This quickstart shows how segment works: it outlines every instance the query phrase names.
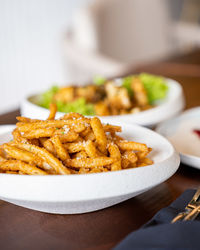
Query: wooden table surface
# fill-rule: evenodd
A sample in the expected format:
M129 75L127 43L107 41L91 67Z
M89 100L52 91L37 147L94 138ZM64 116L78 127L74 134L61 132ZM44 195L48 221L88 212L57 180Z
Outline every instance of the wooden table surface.
M173 201L186 189L200 187L200 171L182 164L176 174L167 181L152 189L134 198L109 208L92 213L76 215L53 215L34 211L7 203L8 202L0 201L0 249L80 249L97 250L110 249L125 237L129 233L135 230L152 218L153 215L162 208L169 205ZM180 82L184 89L186 100L186 108L189 108L200 105L200 75L193 73L192 65L189 66L188 75L186 70L181 71L181 65L178 65L177 74L173 69L171 72L168 66L152 64L138 70L162 74L166 76L171 77ZM200 50L185 56L177 57L168 61L170 63L190 63L200 66ZM18 110L10 113L0 116L0 124L6 124L15 123L15 116L20 114Z

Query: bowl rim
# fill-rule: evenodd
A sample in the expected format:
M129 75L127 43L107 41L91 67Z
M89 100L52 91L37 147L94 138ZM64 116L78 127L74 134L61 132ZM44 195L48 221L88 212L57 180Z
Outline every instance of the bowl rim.
M138 169L144 169L147 167L153 167L159 164L161 162L158 162L151 165L141 167L137 168L133 168L120 170L116 171L111 171L99 173L84 174L80 174L60 175L49 175L45 176L39 175L17 175L2 173L0 173L0 176L4 175L7 176L13 176L19 178L32 178L30 177L37 178L61 178L65 177L70 178L81 178L81 177L97 175L99 176L111 174L122 173L120 172L126 173L134 171L142 171ZM168 146L170 150L171 153L170 154L165 160L166 160L172 156L176 151L173 145L162 135L148 128L135 124L131 124L129 123L127 124L123 122L120 122L121 125L122 123L122 129L123 131L123 126L133 127L134 130L134 128L144 130L149 132L155 135L165 142ZM16 126L11 124L12 125L8 124L9 125L0 125L0 137L8 133L11 133L12 131ZM7 131L1 132L1 126L6 128L7 126L8 130Z
M134 118L139 117L150 114L153 112L157 112L158 111L169 104L170 103L176 100L177 97L179 97L183 96L183 89L180 83L174 79L163 77L166 81L167 84L169 88L169 90L165 98L161 102L150 109L146 110L133 114L129 113L131 114L114 115L106 116L97 116L103 119L109 118L113 118L114 119L122 117L125 118L136 117ZM34 93L36 94L31 94L26 97L23 101L36 108L43 110L44 112L48 111L48 109L41 106L30 101L31 98L35 98L40 96L43 93ZM174 97L169 100L166 100L170 92L172 86L176 88L177 92L177 94L176 98ZM59 115L63 115L67 113L63 112L58 111L57 114ZM93 117L91 116L86 116L89 117ZM116 78L119 79L121 78Z

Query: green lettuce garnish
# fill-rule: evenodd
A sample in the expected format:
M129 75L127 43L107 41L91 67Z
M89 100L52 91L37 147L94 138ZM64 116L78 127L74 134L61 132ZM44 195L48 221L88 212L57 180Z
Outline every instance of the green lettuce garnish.
M139 75L140 80L141 80L144 85L145 89L146 89L150 105L151 103L152 105L155 101L160 100L165 98L168 90L168 87L164 78L162 77L149 74L145 73L143 73Z
M162 77L149 74L145 73L140 73L142 74L136 75L128 76L122 79L122 86L127 89L128 92L131 98L134 94L133 91L131 87L132 79L133 81L134 77L138 77L142 82L147 92L149 103L149 104L153 104L157 101L165 98L167 94L168 88L167 84L164 78ZM85 98L80 98L76 100L75 101L66 103L61 101L57 101L56 103L57 105L58 111L67 113L71 112L75 112L79 113L83 115L95 115L95 112L94 105L86 102ZM39 105L45 108L49 109L50 104L53 100L53 96L59 91L59 87L57 86L53 86L48 90L41 95L38 104ZM98 76L96 76L93 82L97 85L101 85L105 83L106 79L102 77Z
M60 101L56 102L58 110L58 111L67 113L72 112L81 113L79 114L86 115L91 115L89 116L95 115L94 105L86 103L86 102L85 98L80 98L72 102L66 103Z
M66 103L61 101L57 101L55 102L57 106L58 110L58 111L66 113L72 112L76 112L81 114L84 115L95 115L94 105L92 104L87 104L85 98L80 98L72 102ZM54 86L52 87L41 95L39 105L45 108L49 109L50 104L53 100L53 98L54 94L58 92L59 88L60 87Z
M106 78L105 78L101 76L98 76L98 75L94 77L93 80L94 84L99 86L104 84L106 82Z
M53 99L54 94L56 94L58 92L59 88L58 86L52 86L52 87L41 95L39 105L45 108L49 109L49 106Z
M162 77L149 74L145 73L142 73L136 76L135 75L126 77L123 79L122 86L123 86L127 89L130 96L131 96L134 94L132 89L131 87L131 83L134 78L134 77L138 77L140 79L144 86L147 92L148 98L150 104L154 104L157 101L165 98L167 94L168 88L167 84L164 78Z
M133 95L133 91L131 87L131 83L133 79L133 76L130 76L123 78L122 85L124 87L127 89L128 93L130 96L131 98Z

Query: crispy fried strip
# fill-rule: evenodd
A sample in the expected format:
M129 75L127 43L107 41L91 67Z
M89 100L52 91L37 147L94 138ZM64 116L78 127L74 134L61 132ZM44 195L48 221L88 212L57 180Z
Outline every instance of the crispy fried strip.
M127 151L135 150L137 151L148 152L148 148L146 144L135 142L131 141L127 141L123 140L125 141L117 141L116 143L120 149L120 150Z
M17 142L28 143L28 140L27 139L22 137L21 134L17 128L15 128L12 133L14 140L15 141Z
M110 115L110 112L107 104L106 101L100 101L95 104L94 105L95 110L95 114L99 116L106 116Z
M6 171L5 172L5 173L10 174L18 174L18 171L12 171L8 170Z
M105 167L100 167L96 168L92 168L89 172L90 173L95 173L108 172L108 169Z
M63 130L61 129L59 129L55 131L54 135L59 135L59 139L60 139L62 143L68 142L72 142L76 140L77 138L78 140L79 134L73 131L74 130L69 130L67 133Z
M92 131L90 126L86 127L86 129L84 131L80 132L80 136L85 137L88 133Z
M24 138L31 139L45 137L49 137L53 136L55 129L53 128L47 128L45 129L41 128L41 129L39 128L35 130L31 130L23 133L22 137Z
M152 150L152 148L148 148L148 151L140 152L136 152L136 154L138 158L138 159L142 159L146 157Z
M40 139L34 138L33 139L29 139L28 142L31 144L38 146L40 145L39 140Z
M121 170L121 154L119 149L117 145L115 144L111 144L108 146L108 150L110 154L110 157L115 158L118 160L112 164L111 167L111 171L114 171Z
M4 149L8 155L15 159L24 161L28 163L34 163L40 167L43 168L43 161L36 155L32 153L25 150L20 149L14 146L11 146L7 144L5 144L3 145ZM31 145L28 146L31 147Z
M48 151L54 155L56 154L56 152L53 144L50 139L44 138L40 138L40 141L44 148Z
M0 157L0 162L5 161L7 160L1 156Z
M99 173L103 172L102 169L98 168L93 168L88 172L91 173Z
M46 175L48 174L44 171L32 165L30 165L21 161L17 160L9 160L1 162L0 163L0 169L4 171L21 171L27 174L34 175Z
M82 144L85 140L81 137L80 136L74 141L75 143L82 142Z
M97 155L100 156L107 156L107 154L105 154L98 150L98 148L96 148Z
M88 140L85 144L85 150L87 154L90 158L94 158L98 156L97 153L95 145L91 140Z
M84 143L80 142L75 142L73 143L67 143L63 144L64 148L69 152L67 153L75 153L79 152L83 150L85 150L85 146Z
M90 169L86 168L80 168L78 172L78 174L86 174L90 172Z
M143 162L140 162L140 160L137 164L136 163L137 167L142 167L147 166L147 164Z
M64 116L59 119L64 120L73 119L84 118L82 119L86 118L82 115L78 113L71 112L64 115Z
M5 150L3 149L3 145L0 145L0 156L4 158L5 158Z
M68 153L63 146L59 138L59 136L53 136L51 139L52 142L55 148L57 156L63 161L70 158L69 154Z
M108 124L103 124L103 128L105 132L121 132L122 131L121 126L117 126Z
M69 134L65 135L60 135L59 138L60 139L62 143L72 142L76 141L79 137L79 135L78 134L74 132L70 132Z
M99 119L100 118L95 117L91 119L91 123L90 123L95 136L97 142L99 146L99 149L104 153L106 153L107 149L106 150L107 142L107 138L102 125Z
M1 146L0 144L0 153L1 159L5 159L6 160L11 159L11 158L6 152L3 147L3 143ZM12 141L10 142L9 143L9 144L13 142Z
M125 140L121 137L115 134L112 134L112 139L115 141L122 141Z
M21 175L26 175L24 172L20 171L18 171L18 174Z
M20 122L26 123L37 122L42 121L38 119L32 119L25 117L19 116L15 118Z
M72 156L73 160L74 159L78 158L77 159L83 158L87 158L87 153L85 151L82 151L78 152L73 155Z
M86 141L89 140L95 141L93 140L95 140L95 136L93 132L94 131L90 131L84 138Z
M55 117L57 110L57 105L55 103L51 103L50 106L50 113L47 119L48 120L54 120L55 118Z
M61 128L65 125L70 125L82 123L88 123L89 125L89 119L87 118L82 119L81 117L81 119L71 120L51 120L41 121L29 123L18 122L16 125L20 131L21 132L26 132L34 129L51 128Z
M80 172L76 169L69 169L72 175L73 174L78 174Z
M130 164L130 162L127 158L122 155L122 158L121 163L122 169L124 169L129 168Z
M135 98L137 103L139 106L143 106L148 105L149 102L148 101L147 93L145 89L143 84L139 78L133 78L131 85L132 90L133 88L134 96Z
M135 155L137 154L131 151L127 151L123 153L123 157L128 159L130 162L134 164L134 162L135 164L138 159L137 155Z
M42 148L32 145L31 146L27 144L19 143L15 144L14 142L13 145L22 149L24 149L30 152L32 152L36 154L40 157L46 162L55 170L57 174L70 174L70 172L59 160L46 150L47 149Z
M32 164L38 166L43 169L47 171L47 172L51 174L54 173L53 169L39 157L35 154L27 151L27 150L20 149L14 146L11 146L7 144L4 144L4 149L8 155L17 160L21 160L26 162L30 164L30 165ZM30 146L31 148L31 145Z
M74 124L73 123L72 128L74 131L74 132L79 133L83 132L89 125L88 123L76 123L78 124Z
M76 133L80 133L84 131L88 126L88 123L84 123L83 122L79 123L74 123L70 125L66 125L65 125L57 131L56 130L56 134L59 134L64 132L65 133L66 133L66 129L70 129L68 130L75 132ZM68 127L70 126L70 128Z
M146 157L147 158L143 158L143 159L139 161L139 163L143 163L147 165L152 165L153 163L154 162L150 159Z
M65 165L70 167L81 168L93 168L103 166L109 165L115 162L117 159L109 157L99 157L97 158L76 159L68 159L65 161Z

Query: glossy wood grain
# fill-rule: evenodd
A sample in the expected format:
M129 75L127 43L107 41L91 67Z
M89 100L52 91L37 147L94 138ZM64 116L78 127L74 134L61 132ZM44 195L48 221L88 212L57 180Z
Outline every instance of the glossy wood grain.
M13 205L0 200L0 249L79 249L98 250L109 249L114 246L130 232L137 229L146 222L160 209L167 206L181 194L185 190L189 188L195 188L200 186L200 171L196 169L181 164L180 168L174 176L164 183L143 194L115 206L99 211L91 213L79 215L54 215L42 213ZM200 77L195 77L181 76L180 73L175 76L173 72L173 78L181 83L185 92L186 102L186 108L189 108L200 105ZM171 62L195 63L200 65L200 52L198 51L187 56L174 58ZM20 114L18 110L14 112L0 116L0 124L16 123L15 116ZM172 76L164 71L160 73L160 68L143 68L149 72L158 73L171 77Z

